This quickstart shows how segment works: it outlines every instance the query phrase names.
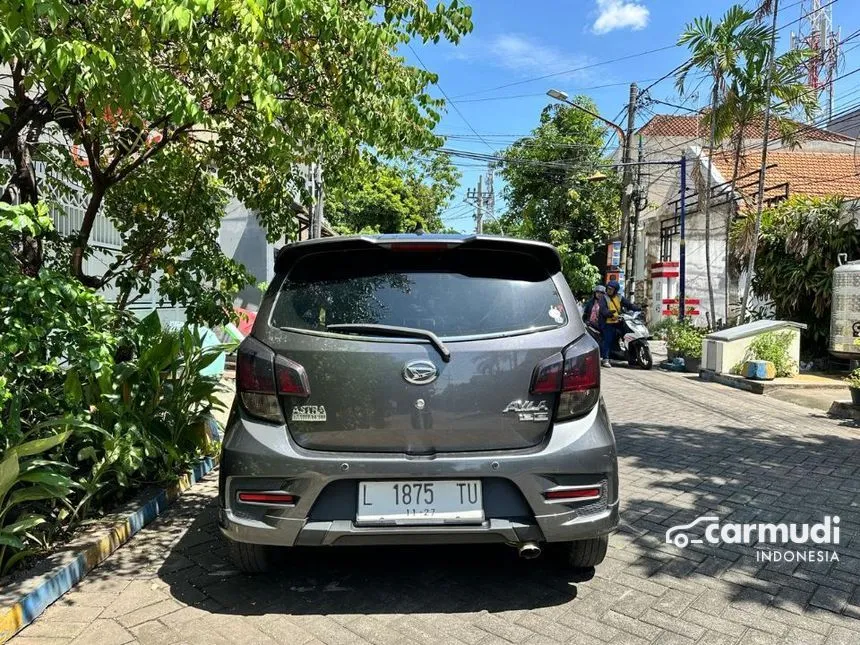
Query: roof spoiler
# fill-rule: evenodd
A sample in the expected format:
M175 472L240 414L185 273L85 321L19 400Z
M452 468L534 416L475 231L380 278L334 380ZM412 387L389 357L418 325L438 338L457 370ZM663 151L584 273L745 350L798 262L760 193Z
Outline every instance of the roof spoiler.
M448 249L470 250L506 251L526 254L532 256L551 274L561 271L561 259L557 250L552 245L542 242L498 236L482 235L461 236L405 235L387 235L383 236L343 236L324 238L298 242L286 245L280 249L275 260L275 271L284 273L299 259L308 255L319 253L352 251L382 248L394 251L401 250L425 250L429 252L443 252Z

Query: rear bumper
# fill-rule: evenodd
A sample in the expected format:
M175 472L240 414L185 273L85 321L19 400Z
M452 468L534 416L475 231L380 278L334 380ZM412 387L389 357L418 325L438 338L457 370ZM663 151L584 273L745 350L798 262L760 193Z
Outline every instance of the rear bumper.
M285 546L360 545L539 541L556 542L592 538L615 531L618 521L618 484L616 451L610 423L602 402L586 417L555 425L546 443L528 451L441 454L426 458L399 454L309 452L294 443L283 426L255 422L233 411L222 450L219 489L219 523L223 534L233 541ZM486 519L482 524L427 526L361 526L354 523L357 481L371 479L482 479ZM543 493L554 486L599 481L604 486L604 496L599 502L572 504L545 501ZM246 505L236 500L236 490L252 488L259 490L284 490L299 497L295 506L275 508Z

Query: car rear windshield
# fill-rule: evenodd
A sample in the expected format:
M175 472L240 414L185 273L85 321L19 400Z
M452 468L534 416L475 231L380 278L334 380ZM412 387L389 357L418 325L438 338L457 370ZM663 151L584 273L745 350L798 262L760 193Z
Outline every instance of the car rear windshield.
M379 324L425 329L443 337L493 334L567 324L567 314L551 277L535 259L524 253L477 250L453 250L434 252L369 250L314 254L301 259L291 268L277 296L270 322L274 327L324 331L331 324Z

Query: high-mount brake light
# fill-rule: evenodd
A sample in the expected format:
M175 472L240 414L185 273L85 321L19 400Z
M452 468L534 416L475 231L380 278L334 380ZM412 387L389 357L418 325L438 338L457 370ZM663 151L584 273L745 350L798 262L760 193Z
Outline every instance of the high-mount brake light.
M434 242L393 242L380 245L393 251L408 251L431 252L445 251L457 245L454 245L442 242L438 243Z

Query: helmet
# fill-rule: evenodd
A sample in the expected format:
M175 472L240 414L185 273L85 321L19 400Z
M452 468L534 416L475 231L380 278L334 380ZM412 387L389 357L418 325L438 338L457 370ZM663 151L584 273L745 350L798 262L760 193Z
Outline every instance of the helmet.
M604 293L606 292L606 288L602 285L596 285L593 291L596 292L600 293Z
M612 288L616 290L616 292L620 290L620 285L618 281L616 280L612 280L607 283L607 288Z

